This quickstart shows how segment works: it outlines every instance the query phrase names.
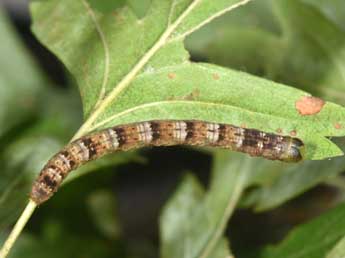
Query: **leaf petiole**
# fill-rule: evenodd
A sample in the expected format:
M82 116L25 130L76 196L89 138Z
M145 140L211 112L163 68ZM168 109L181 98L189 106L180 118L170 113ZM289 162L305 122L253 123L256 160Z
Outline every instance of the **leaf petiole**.
M37 206L35 202L30 199L28 203L20 217L14 227L10 234L6 240L1 250L0 251L0 258L6 258L18 237L21 233L23 229L33 213Z

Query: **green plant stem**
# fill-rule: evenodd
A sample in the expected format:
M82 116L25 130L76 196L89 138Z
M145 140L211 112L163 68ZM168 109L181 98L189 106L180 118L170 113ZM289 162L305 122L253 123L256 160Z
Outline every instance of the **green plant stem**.
M16 240L21 233L23 229L33 213L37 206L35 202L30 199L26 207L15 225L12 231L5 242L0 252L0 258L4 258L7 257Z

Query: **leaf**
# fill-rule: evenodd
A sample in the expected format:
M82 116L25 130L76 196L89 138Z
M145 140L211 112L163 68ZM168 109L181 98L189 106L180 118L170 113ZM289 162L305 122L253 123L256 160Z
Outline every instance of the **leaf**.
M242 206L255 208L256 211L266 211L275 208L312 188L321 183L336 179L345 169L345 161L342 157L320 161L307 161L292 165L287 165L282 163L272 162L262 159L257 158L255 161L254 170L255 171L251 176L248 186L252 186L252 189L244 197L241 203ZM337 141L338 144L344 149L344 141Z
M6 227L13 223L24 207L27 202L28 195L33 181L37 174L43 166L48 158L57 150L61 148L61 144L56 139L49 137L35 137L25 137L8 146L1 160L2 170L0 184L0 231ZM36 146L33 150L32 146Z
M258 170L256 172L269 182L263 182L260 188L258 188L250 193L247 197L246 204L248 206L254 206L257 211L263 211L275 208L287 201L303 193L317 185L326 181L338 175L344 171L345 167L345 162L343 158L336 158L332 160L316 161L307 161L302 164L295 165L286 167L282 166L273 166L269 164L262 167L258 166ZM255 174L253 180L255 183Z
M121 228L118 216L117 208L116 207L117 201L114 197L114 194L109 191L105 190L98 190L92 193L88 199L88 204L91 215L97 227L106 237L114 239L118 238L121 232Z
M113 257L114 253L114 248L109 246L106 242L102 241L91 235L83 234L75 235L62 225L61 225L56 221L49 221L42 226L43 232L38 236L31 233L23 233L14 247L13 250L9 256L9 258L20 258L24 257L29 258L44 258L46 257L55 258L66 257L64 258L81 257L89 258L94 257ZM5 240L5 236L1 234L0 237L0 245Z
M216 157L211 184L209 190L205 193L198 181L194 176L190 175L186 176L174 195L163 209L160 221L161 235L161 258L198 257L225 257L230 256L226 241L222 236L227 224L227 222L233 212L240 197L249 179L249 176L252 170L252 159L249 159L243 155L237 154L229 156L228 152L220 151L216 153Z
M272 0L262 0L260 1L253 1L244 8L239 8L234 12L226 14L213 21L194 33L186 39L186 43L187 49L191 52L193 57L202 57L202 60L207 60L222 65L219 59L214 57L211 53L217 52L212 48L217 48L217 50L224 53L224 59L231 63L231 56L241 56L244 58L250 56L250 53L247 54L243 51L250 45L255 45L255 42L247 42L245 38L242 38L242 34L228 40L228 33L233 36L235 32L242 33L240 32L246 33L247 30L252 31L258 30L259 35L262 31L266 34L260 37L261 42L265 40L265 36L269 37L268 40L273 37L277 37L276 33L280 32L280 25L272 9ZM237 69L238 70L246 70L247 63L236 63L239 65L231 66L227 65L228 67ZM238 45L242 42L244 44L242 50L239 45L240 54L232 51L233 45ZM266 65L265 60L247 60L250 62L254 62L258 64ZM258 49L266 50L266 46L259 44ZM228 47L222 43L225 41L230 45ZM225 48L220 48L219 46L223 46ZM221 55L216 56L221 58ZM251 73L253 71L247 70ZM274 51L276 49L270 49Z
M30 191L33 181L48 159L62 147L62 141L52 136L42 136L26 135L21 139L19 139L14 143L8 147L1 160L1 164L3 164L3 169L0 182L0 231L15 221L17 215L19 215L27 201L28 194ZM65 182L65 184L70 182L82 175L89 173L98 169L104 168L129 162L143 162L138 154L130 153L120 153L117 155L108 156L91 163L87 164L74 172ZM31 146L35 146L34 150Z
M0 157L0 163L2 168L0 182L0 232L6 227L13 223L24 207L26 203L33 181L48 159L61 148L77 125L79 113L75 102L75 96L72 94L48 89L40 93L45 96L42 101L45 108L37 114L37 120L26 127L24 132L20 136L16 136L15 139L7 139L11 143L4 146L4 151ZM125 163L129 161L136 162L142 162L143 160L139 155L132 152L128 152L105 157L82 167L69 176L65 183L70 182L78 177L99 169ZM57 111L56 106L60 107Z
M248 72L257 75L275 79L276 71L280 64L284 47L280 39L271 32L258 28L252 28L240 27L224 21L229 26L219 26L217 34L210 43L200 47L195 51L193 42L188 44L193 44L191 47L193 52L197 55L206 55L210 60L212 62L225 66Z
M261 258L293 258L324 258L328 252L342 237L345 233L345 205L342 205L324 214L310 222L299 226L290 232L288 236L279 244L276 246L264 249L259 256Z
M203 53L211 62L265 76L271 79L300 87L326 99L345 104L344 89L344 53L345 35L341 15L345 10L343 3L337 0L325 1L294 0L290 1L285 0L271 1L264 0L256 3L256 9L264 9L264 15L259 15L255 12L250 12L243 8L242 15L228 21L224 19L213 33L206 36L213 40L206 45L197 46L198 51ZM193 39L190 48L196 45ZM197 34L196 39L202 40ZM278 24L278 28L271 28ZM273 14L273 18L267 19Z
M158 66L178 64L186 58L186 54L177 38L190 34L194 30L213 15L223 12L225 8L233 8L236 4L248 1L231 0L223 1L210 5L199 1L158 1L152 2L149 12L144 19L138 20L130 9L126 7L109 15L95 12L86 1L55 1L35 2L31 5L34 21L33 29L36 35L40 37L41 41L53 50L62 60L77 79L80 88L84 106L84 111L86 118L96 105L98 100L102 100L105 94L110 92L123 76L129 73L133 73L128 80L132 80L138 72L134 70L142 69L148 61L139 58L143 56L148 59L161 48L172 50L176 49L178 56L174 58L167 58ZM77 14L66 20L65 15L71 12ZM157 50L147 53L153 44ZM45 13L54 10L53 15L47 17ZM52 30L48 28L52 23L56 24ZM159 40L162 33L166 36ZM63 32L64 40L60 39ZM122 86L115 93L122 90ZM130 47L124 48L130 43ZM116 69L109 69L116 66ZM173 37L169 38L173 32ZM87 56L85 51L89 51Z
M340 93L344 91L345 73L345 65L344 61L345 53L344 49L345 41L345 34L343 30L335 24L325 15L320 10L320 8L315 8L306 1L297 1L299 0L289 1L284 0L276 3L279 10L278 15L283 19L283 25L286 29L286 34L290 42L290 47L287 54L292 53L297 45L301 47L296 54L309 57L303 64L295 62L287 62L291 72L299 70L307 74L311 78L310 82L317 83L315 89L319 88L319 90L325 89L327 94L327 90L339 91ZM345 11L343 4L339 9ZM304 55L300 54L304 51ZM313 65L310 67L305 65ZM288 60L287 55L285 60Z
M284 134L295 133L307 144L306 159L321 159L332 156L342 155L342 151L324 136L344 136L345 128L334 127L345 120L344 108L328 102L319 114L310 117L300 116L295 107L295 102L308 93L268 81L212 65L189 62L189 57L183 46L183 39L192 32L219 15L247 2L230 0L204 1L199 0L189 1L153 1L145 17L138 19L127 5L110 14L101 13L93 9L84 1L62 1L53 0L34 2L31 6L34 21L33 30L37 37L60 58L77 79L83 102L85 122L75 137L94 130L125 123L156 119L199 119L245 126L271 132L282 130Z
M0 53L0 64L1 68L0 73L0 102L2 106L0 110L0 138L2 136L16 126L26 121L31 116L34 114L38 106L38 96L45 82L44 78L37 68L36 65L22 45L16 35L6 16L0 8L0 32L1 36Z
M219 64L248 71L255 74L260 74L273 79L288 83L305 87L312 91L318 92L319 95L345 103L342 91L332 91L333 87L343 87L342 79L338 76L333 77L334 83L321 84L320 80L325 76L319 76L335 69L328 69L334 66L330 61L330 56L324 54L320 44L315 44L315 37L322 41L322 45L327 45L330 38L340 46L329 50L335 57L340 50L344 36L344 32L330 20L337 16L331 15L329 11L343 13L344 4L334 5L335 1L258 1L251 4L251 8L242 8L234 15L228 15L219 21L209 25L193 35L189 41L189 47L193 53L207 58L211 61ZM341 157L330 160L325 160L321 162L306 162L291 166L258 160L253 179L253 186L259 186L248 194L243 202L245 206L254 206L256 210L262 211L274 208L288 200L337 175L344 171L344 161ZM279 20L274 19L273 12L279 13ZM345 63L340 55L337 59L337 63ZM275 28L276 21L280 21L281 28ZM333 98L326 91L335 93ZM276 31L283 30L282 34ZM292 69L296 65L300 66Z
M306 0L301 1L320 10L324 15L326 17L334 22L337 26L341 28L345 31L345 18L343 15L345 8L342 0L338 0L320 1Z
M221 232L217 237L209 237L220 245L221 237L225 224L232 214L225 215L226 198L234 197L234 187L238 187L240 192L236 204L243 193L248 187L260 185L261 187L251 193L247 199L250 205L256 205L256 209L261 211L273 208L327 179L334 176L344 170L344 161L340 158L330 161L307 161L302 164L292 166L276 162L272 162L259 158L250 158L241 154L231 155L225 152L216 152L216 163L210 189L206 194L194 177L188 176L182 183L175 194L165 207L161 215L162 258L173 257L203 257L205 256L193 254L191 250L201 250L196 244L206 237L212 229ZM219 249L214 248L213 252L224 252L228 249L223 247ZM243 176L243 181L235 176ZM286 257L278 255L274 257ZM342 236L341 231L338 236ZM208 257L217 257L211 255Z
M327 254L326 258L341 258L345 257L345 237L341 238L331 251Z

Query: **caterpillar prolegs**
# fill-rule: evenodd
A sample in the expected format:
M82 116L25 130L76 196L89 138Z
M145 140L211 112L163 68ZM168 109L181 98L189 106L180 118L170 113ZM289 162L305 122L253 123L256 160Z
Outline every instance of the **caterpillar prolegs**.
M69 144L63 149L52 157L43 168L33 185L30 197L36 204L41 204L50 198L58 189L64 179L69 173L85 163L116 151L125 151L131 149L147 146L162 146L181 145L210 146L223 148L246 153L252 156L260 156L272 160L278 160L286 162L299 162L302 158L303 142L299 139L287 136L282 136L253 129L247 129L231 125L205 122L201 121L163 120L159 121L149 121L117 126L109 128L89 134L74 141Z

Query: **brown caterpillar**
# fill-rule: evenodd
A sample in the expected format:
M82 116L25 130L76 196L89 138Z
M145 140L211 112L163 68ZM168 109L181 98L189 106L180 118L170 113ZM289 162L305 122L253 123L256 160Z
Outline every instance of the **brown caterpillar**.
M92 133L81 138L69 144L63 149L51 158L42 170L33 185L30 197L36 204L41 204L50 198L58 189L64 179L69 173L88 161L96 159L113 152L118 151L124 151L145 146L160 146L183 145L210 146L219 147L241 152L247 153L252 156L260 156L272 160L278 160L286 162L299 162L302 158L303 142L296 138L268 133L253 129L246 129L230 125L197 121L163 120L161 121L149 121L117 126Z

